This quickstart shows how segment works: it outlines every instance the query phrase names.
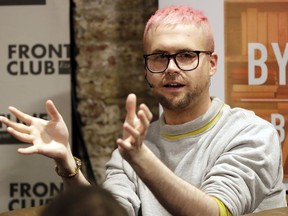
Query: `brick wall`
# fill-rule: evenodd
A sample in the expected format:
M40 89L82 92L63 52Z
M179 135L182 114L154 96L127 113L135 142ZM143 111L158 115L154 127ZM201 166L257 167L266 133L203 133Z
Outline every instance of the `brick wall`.
M149 92L149 89L144 79L142 35L144 27L148 19L158 8L158 0L74 0L74 22L75 40L77 53L76 58L77 67L76 71L78 108L81 117L82 129L86 145L88 150L94 173L98 183L102 183L104 178L104 166L116 146L115 140L122 135L122 126L125 115L125 100L127 95L132 92L138 96L138 103L143 102L149 106L153 113L156 119L158 116L158 106Z

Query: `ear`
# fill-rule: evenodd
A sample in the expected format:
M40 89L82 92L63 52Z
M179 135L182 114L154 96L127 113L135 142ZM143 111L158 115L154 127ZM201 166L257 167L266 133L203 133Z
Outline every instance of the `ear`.
M210 57L210 66L211 66L209 75L212 77L216 72L217 68L218 60L218 55L216 53L212 53Z

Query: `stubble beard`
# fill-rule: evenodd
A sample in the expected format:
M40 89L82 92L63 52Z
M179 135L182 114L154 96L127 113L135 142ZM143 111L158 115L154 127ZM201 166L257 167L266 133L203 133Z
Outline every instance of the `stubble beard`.
M186 108L192 103L194 103L197 97L198 93L197 94L190 92L191 93L187 93L183 96L182 97L176 96L173 98L168 98L165 96L161 94L155 94L156 99L158 99L158 101L162 106L162 107L167 109L168 110L178 112Z
M169 98L163 95L156 92L154 92L154 95L158 101L162 106L164 108L171 111L178 112L182 111L190 106L190 105L195 104L196 104L199 99L204 91L208 88L209 90L210 80L206 81L208 82L203 83L203 85L195 87L195 88L182 96L176 96L173 98Z

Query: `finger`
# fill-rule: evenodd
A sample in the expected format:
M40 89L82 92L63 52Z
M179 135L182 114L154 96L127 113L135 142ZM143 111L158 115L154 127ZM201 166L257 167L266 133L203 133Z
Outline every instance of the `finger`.
M58 120L62 119L62 117L60 113L58 111L52 100L47 100L46 103L46 109L48 113L51 118L52 121L60 121Z
M117 143L119 150L119 151L123 153L123 151L125 151L130 150L132 146L131 145L128 141L123 141L125 140L118 138L120 139L117 139L116 143Z
M8 106L8 110L18 119L24 123L28 125L31 125L33 117L21 111L14 107L10 106L9 108Z
M57 150L55 150L55 146L51 145L36 145L38 144L34 142L34 145L26 148L19 148L18 151L19 153L24 154L40 154L54 159L59 158L64 158L61 155L65 154L63 153L62 153L61 149L57 148Z
M153 115L149 108L144 104L141 104L139 108L141 109L139 110L143 110L143 111L147 117L149 121L151 121L153 117Z
M136 113L136 95L134 94L129 94L126 100L126 112L127 110L126 118L126 122L127 122L132 125L133 125L133 123Z
M143 110L139 110L138 115L138 117L141 123L139 126L138 130L141 135L144 135L146 132L150 124L150 119L148 119L148 118L144 112Z
M37 146L33 146L35 145L25 148L20 148L17 150L19 153L27 155L34 154L38 153L38 149Z
M129 136L126 140L125 138L125 141L128 141L132 144L130 145L135 145L136 141L137 140L139 139L139 135L140 135L138 131L139 130L134 129L130 124L124 123L123 128L126 134L130 135Z
M139 124L138 130L142 136L143 135L146 133L151 121L153 117L153 115L151 111L149 109L145 104L141 104L139 108L139 110L137 114L139 121L140 119L141 124Z
M20 133L22 132L17 131L10 127L8 127L7 130L7 132L11 134L12 136L21 141L27 143L31 143L32 145L33 141L33 137L29 134L25 133Z
M21 123L14 122L5 117L1 116L0 117L0 122L4 123L7 127L10 127L17 131L24 133L29 133L29 127Z

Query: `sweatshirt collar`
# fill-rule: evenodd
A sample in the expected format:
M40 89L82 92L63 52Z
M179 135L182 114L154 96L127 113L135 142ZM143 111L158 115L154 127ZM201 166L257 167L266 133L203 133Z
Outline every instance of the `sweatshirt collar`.
M163 112L160 118L160 132L162 137L169 140L175 140L184 138L190 136L196 136L203 133L208 130L216 124L221 115L221 111L224 106L224 102L219 99L215 97L210 99L212 99L212 101L211 105L209 108L206 113L191 121L183 124L177 125L169 125L165 124Z

